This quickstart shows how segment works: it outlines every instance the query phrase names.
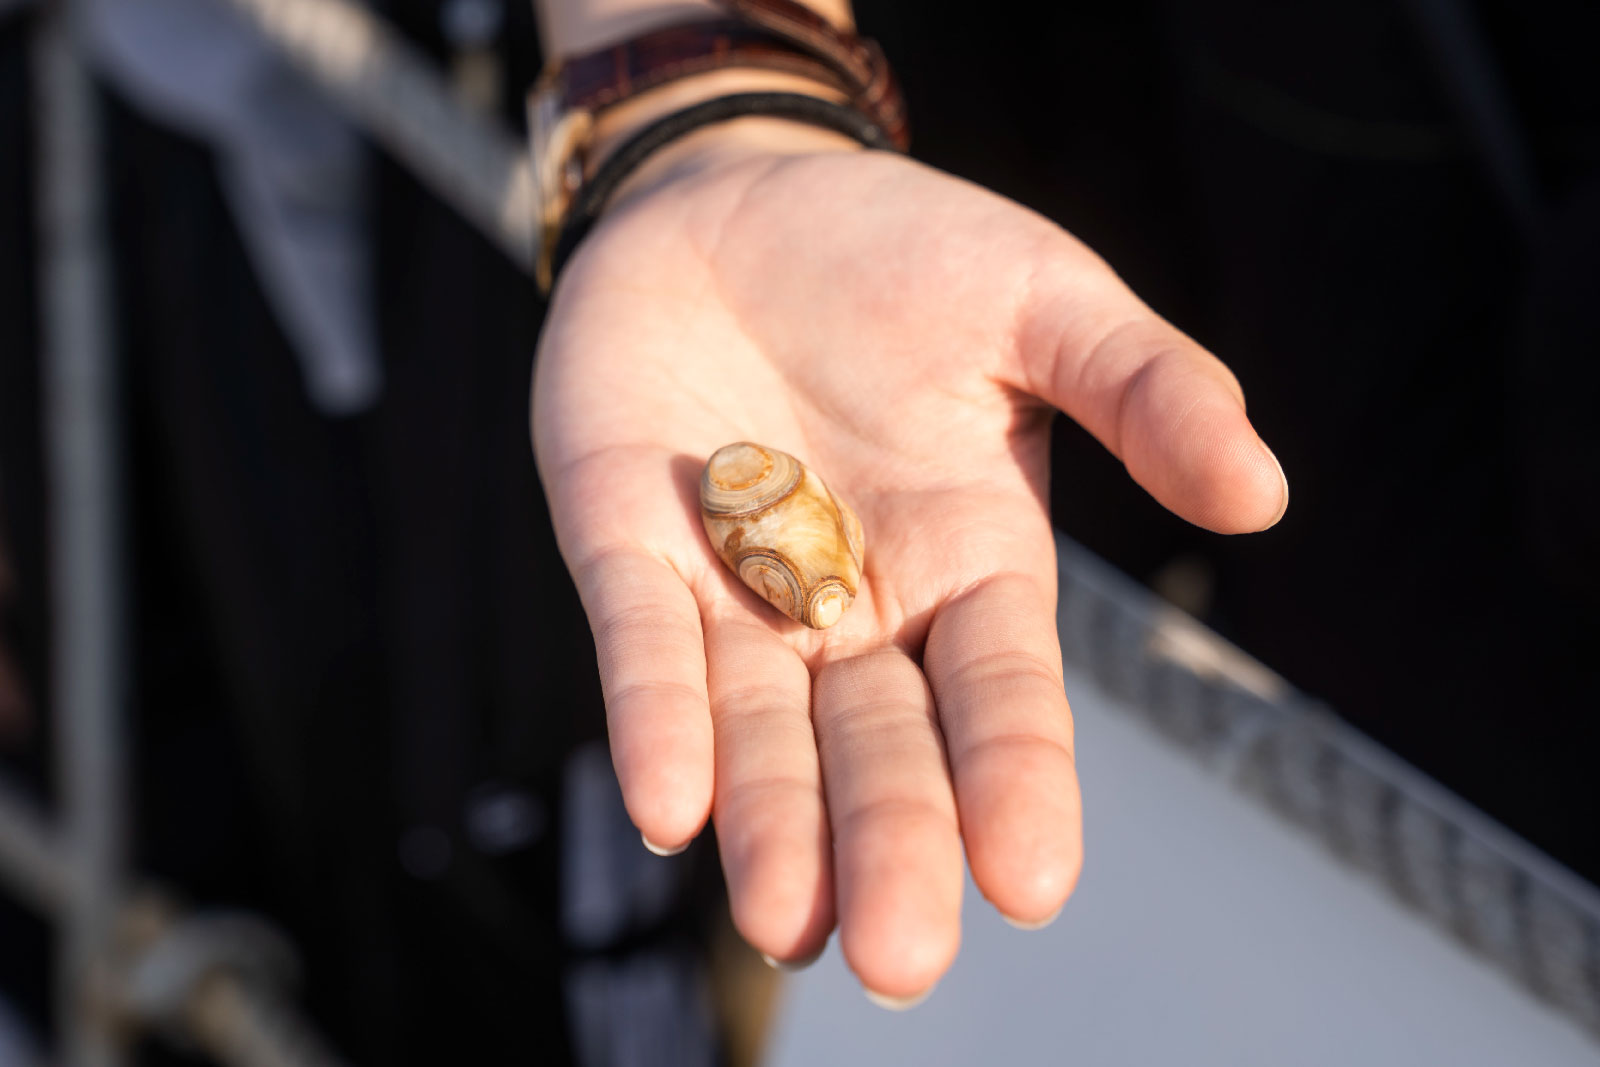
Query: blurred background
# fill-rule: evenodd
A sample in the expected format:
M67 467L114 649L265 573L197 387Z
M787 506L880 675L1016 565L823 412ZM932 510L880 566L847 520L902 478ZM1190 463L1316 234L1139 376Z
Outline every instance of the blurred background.
M1058 423L1052 508L1065 542L1062 626L1086 757L1092 863L1079 902L1031 941L973 911L967 951L930 1005L903 1017L870 1014L834 955L783 985L730 934L712 842L665 864L639 849L610 774L588 637L559 562L526 441L526 390L543 306L530 280L523 98L540 65L528 0L77 0L70 34L57 5L0 0L0 1063L317 1063L333 1049L352 1063L970 1063L987 1046L999 1062L1271 1062L1479 1062L1600 1061L1600 937L1596 690L1600 340L1600 9L1588 3L1457 0L1067 4L981 12L946 0L858 0L859 23L882 43L906 88L918 158L986 184L1056 219L1102 253L1151 304L1230 363L1295 490L1287 518L1264 536L1221 539L1165 515L1082 430Z

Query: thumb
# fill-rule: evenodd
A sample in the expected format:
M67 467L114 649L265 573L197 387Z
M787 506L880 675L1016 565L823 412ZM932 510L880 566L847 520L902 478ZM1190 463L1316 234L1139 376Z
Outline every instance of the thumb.
M1221 361L1153 312L1096 257L1074 241L1073 253L1052 269L1039 271L1018 321L1017 347L1023 388L1073 417L1121 460L1134 480L1170 511L1218 534L1266 530L1281 518L1288 505L1288 483L1277 460L1249 423L1239 383Z

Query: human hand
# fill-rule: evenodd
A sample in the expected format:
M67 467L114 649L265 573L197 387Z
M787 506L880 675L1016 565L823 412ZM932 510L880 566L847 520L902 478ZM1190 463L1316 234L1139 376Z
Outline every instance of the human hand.
M685 845L713 814L737 927L758 950L784 961L819 951L837 920L845 958L868 990L893 999L923 994L949 966L958 947L963 845L977 886L1002 914L1023 925L1050 919L1072 890L1081 861L1079 797L1054 618L1056 574L1046 499L1049 419L1059 407L1095 434L1163 505L1207 529L1236 533L1270 527L1288 503L1281 469L1248 423L1237 383L1222 364L1145 307L1094 254L1050 222L994 194L897 156L857 151L832 135L770 120L745 120L693 137L616 202L559 280L541 342L532 407L536 453L559 539L595 634L614 759L630 817L658 850ZM866 533L865 576L855 605L833 629L813 632L781 616L743 586L713 555L697 516L698 468L718 446L744 438L796 455L857 510Z

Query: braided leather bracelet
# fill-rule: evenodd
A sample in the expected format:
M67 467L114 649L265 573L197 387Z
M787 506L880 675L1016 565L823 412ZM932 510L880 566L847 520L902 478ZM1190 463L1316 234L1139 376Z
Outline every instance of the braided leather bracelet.
M870 117L854 107L803 94L784 92L750 92L718 97L667 115L640 130L619 147L586 184L564 223L554 249L550 273L551 289L568 259L597 222L606 203L624 181L653 154L669 144L703 127L735 119L753 116L776 117L807 123L851 137L870 149L897 151L896 140Z

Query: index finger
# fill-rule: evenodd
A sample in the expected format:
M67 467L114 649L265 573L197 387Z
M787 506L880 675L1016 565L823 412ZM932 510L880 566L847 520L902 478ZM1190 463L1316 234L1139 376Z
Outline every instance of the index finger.
M666 855L679 851L697 834L709 815L712 795L713 748L704 647L697 602L689 588L671 566L640 549L620 547L598 552L573 566L574 577L594 634L613 760L627 810L651 851Z

